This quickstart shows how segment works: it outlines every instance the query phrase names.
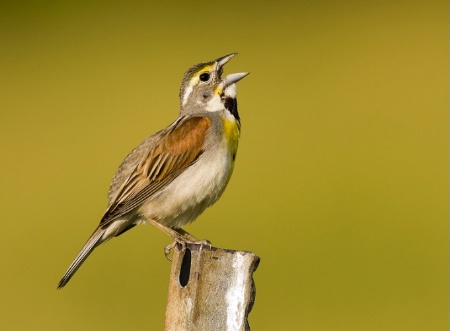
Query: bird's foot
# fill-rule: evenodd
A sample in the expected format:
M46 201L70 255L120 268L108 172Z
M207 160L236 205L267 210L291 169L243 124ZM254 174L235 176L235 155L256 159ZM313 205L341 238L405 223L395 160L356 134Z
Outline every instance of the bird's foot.
M164 249L165 255L168 260L171 260L169 256L172 249L178 244L180 244L183 251L186 249L186 245L189 244L204 246L208 246L211 250L211 243L207 240L200 240L186 231L180 228L176 229L168 227L162 224L155 220L149 219L146 222L158 228L168 235L174 239L174 242L168 245Z
M186 245L190 244L191 245L200 245L200 250L204 246L208 246L210 250L212 246L210 241L206 240L200 240L189 234L189 238L180 234L178 236L174 236L174 241L170 244L165 247L164 250L165 255L168 260L171 261L170 254L171 250L174 249L177 244L181 244L181 250L184 252L186 249Z

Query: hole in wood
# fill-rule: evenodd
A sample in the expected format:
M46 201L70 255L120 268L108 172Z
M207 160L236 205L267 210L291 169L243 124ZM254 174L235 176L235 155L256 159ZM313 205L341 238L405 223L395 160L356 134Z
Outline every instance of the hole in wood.
M190 249L186 248L183 258L181 266L179 278L180 284L183 288L184 287L188 284L190 276L191 262L191 253Z

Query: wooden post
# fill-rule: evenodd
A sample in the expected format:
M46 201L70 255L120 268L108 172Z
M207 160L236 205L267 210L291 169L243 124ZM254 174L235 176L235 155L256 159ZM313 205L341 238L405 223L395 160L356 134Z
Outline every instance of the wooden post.
M174 249L171 269L165 327L165 331L249 331L250 327L247 319L253 305L255 297L255 287L252 276L261 259L251 252L227 250L205 245L187 244L184 252L179 244Z

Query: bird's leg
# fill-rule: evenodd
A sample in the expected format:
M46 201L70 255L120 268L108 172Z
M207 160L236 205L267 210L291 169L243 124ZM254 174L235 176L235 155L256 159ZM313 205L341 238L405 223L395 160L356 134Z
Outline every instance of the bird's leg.
M205 239L202 240L197 238L188 232L181 228L174 230L176 231L184 237L185 243L201 245L202 246L204 245L209 246L210 250L212 245L210 241Z
M179 228L174 231L176 231L185 238L192 242L200 242L203 240L200 240L188 232L181 228Z
M211 248L211 243L207 240L200 240L186 231L180 228L178 229L173 229L162 224L154 220L147 220L148 223L156 227L174 239L174 242L168 245L164 248L165 256L170 260L169 256L170 252L176 245L178 242L182 247L182 251L184 251L186 247L186 244L207 245Z

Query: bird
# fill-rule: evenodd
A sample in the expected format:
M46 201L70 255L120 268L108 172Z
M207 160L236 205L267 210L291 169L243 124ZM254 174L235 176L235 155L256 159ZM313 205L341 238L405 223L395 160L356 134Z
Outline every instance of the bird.
M233 172L240 135L241 124L237 106L236 91L236 83L250 73L244 72L230 74L222 79L223 67L238 53L232 53L215 60L194 65L186 71L183 77L179 94L180 102L179 117L167 127L147 138L128 154L115 173L108 192L108 206L98 226L82 248L58 284L57 289L63 288L95 248L110 239L118 236L140 224L150 224L160 229L173 238L174 242L165 249L166 255L176 244L197 243L203 244L209 241L200 241L181 227L193 221L207 208L214 204L223 193Z

